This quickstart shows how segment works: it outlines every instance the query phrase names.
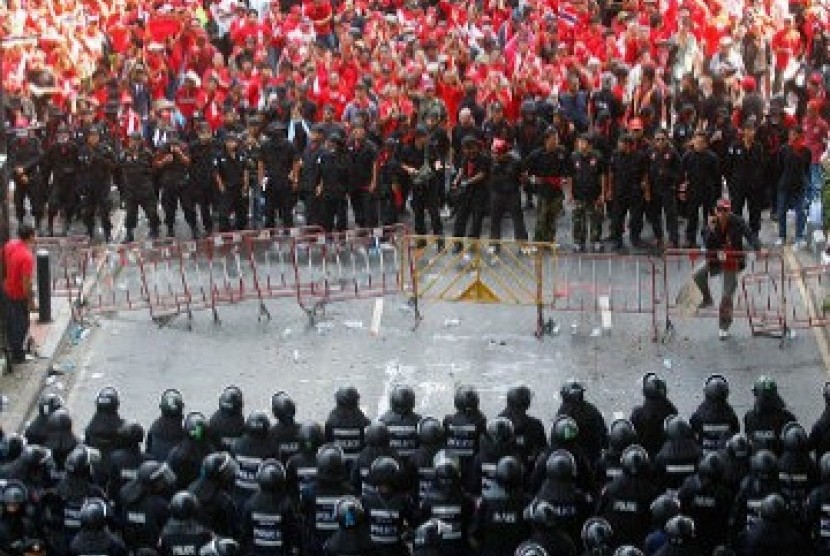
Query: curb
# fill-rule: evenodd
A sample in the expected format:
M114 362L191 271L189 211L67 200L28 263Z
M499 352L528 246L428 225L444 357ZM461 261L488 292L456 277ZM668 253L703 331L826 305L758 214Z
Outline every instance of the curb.
M39 357L29 368L12 373L6 377L10 382L10 388L4 388L5 395L14 394L8 405L0 414L0 423L5 431L15 431L22 433L30 416L36 409L37 403L43 390L51 390L65 398L68 385L61 391L46 382L50 369L57 361L58 357L67 345L68 332L73 322L73 309L68 299L62 298L53 298L54 315L51 323L44 325L49 327L46 337L38 347ZM81 296L87 296L97 286L105 258L100 258L93 271L86 279L81 288ZM124 211L118 211L113 216L113 243L119 242L124 234Z

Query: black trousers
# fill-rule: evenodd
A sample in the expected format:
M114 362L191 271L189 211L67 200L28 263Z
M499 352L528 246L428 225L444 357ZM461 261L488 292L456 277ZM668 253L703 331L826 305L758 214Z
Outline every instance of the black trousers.
M48 219L50 230L52 227L54 219L58 212L63 212L67 228L74 218L77 207L78 197L77 190L74 178L68 179L61 178L54 181L49 199Z
M14 201L15 213L18 221L22 221L25 216L25 199L28 198L31 208L32 215L37 226L39 226L44 214L44 208L46 200L45 187L41 178L39 177L31 177L28 183L24 184L16 182L13 201Z
M16 299L12 299L4 295L6 318L6 326L7 342L13 362L23 362L25 355L25 345L30 326L28 304L28 300L24 299L20 300Z
M501 226L503 217L506 212L510 213L514 228L514 236L516 240L525 241L528 239L528 235L524 220L521 202L521 194L518 190L511 193L507 193L491 192L491 239L497 240L501 239Z
M743 217L744 207L747 208L749 215L748 223L751 230L757 234L760 230L761 222L761 213L764 207L766 199L764 190L760 188L754 188L744 184L729 184L729 194L732 207L732 213Z
M663 240L664 236L662 222L665 215L665 228L669 241L673 246L677 247L679 243L678 206L677 194L675 188L670 188L660 191L652 191L651 201L647 204L646 213L654 229L655 237L659 240Z
M194 183L193 192L193 197L194 211L198 209L199 216L203 227L206 233L211 233L213 229L213 219L212 214L214 203L214 190L210 181Z
M181 205L185 220L191 228L195 228L196 224L196 216L194 198L192 190L189 184L180 185L178 184L163 184L161 191L161 204L163 208L165 224L169 227L175 227L177 207Z
M697 196L688 198L688 207L686 231L686 241L693 246L699 244L700 220L700 211L703 210L704 226L706 223L706 219L713 213L715 205L715 200L710 198L704 198Z
M645 212L645 202L642 195L637 192L623 192L615 191L612 203L611 220L611 236L613 240L617 245L621 245L623 241L623 231L626 215L629 215L629 238L632 244L639 243L643 225L643 219Z
M215 220L220 232L228 232L234 230L241 230L246 229L248 221L248 199L242 195L241 189L235 188L226 188L224 192L218 192L216 199L216 213ZM233 223L230 217L233 216Z
M138 208L141 207L148 219L151 230L157 233L160 223L157 207L157 199L153 190L148 189L147 191L129 192L125 201L126 214L125 217L125 226L128 231L134 230L137 225Z
M482 224L486 208L486 204L488 199L487 188L477 184L470 187L459 200L455 208L456 211L453 232L453 237L461 237L480 238L482 229Z
M440 215L440 206L441 201L439 191L433 187L426 186L426 187L413 189L412 194L412 209L414 213L414 226L416 235L424 235L427 233L426 226L426 213L428 213L433 234L439 236L443 235L443 227Z
M81 209L84 223L90 236L93 234L96 214L100 220L102 228L108 238L112 228L110 217L111 206L110 201L110 187L108 182L104 184L90 184L85 189L87 193L84 198L84 203Z
M323 205L323 213L322 226L326 232L331 232L335 231L342 232L348 228L348 206L346 197L326 197L322 199Z
M264 220L266 228L273 228L276 224L276 215L278 214L281 222L284 227L290 228L294 226L293 211L295 200L295 194L289 185L278 187L267 187L265 193L265 211Z

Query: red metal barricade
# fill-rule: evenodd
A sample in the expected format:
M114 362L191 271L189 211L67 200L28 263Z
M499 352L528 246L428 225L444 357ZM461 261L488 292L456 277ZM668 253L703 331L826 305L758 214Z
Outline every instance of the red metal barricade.
M181 243L147 246L140 251L139 262L143 287L147 298L147 304L151 318L155 322L161 327L177 316L184 313L188 318L188 327L191 327L193 306L192 297L184 272L184 249ZM206 308L207 304L202 304L199 308Z
M765 325L770 334L782 336L791 330L830 327L830 300L827 287L830 276L827 266L802 267L796 270L787 270L783 279L762 273L747 274L743 279L743 286L749 292L749 318L759 323L755 326ZM770 291L776 295L760 296L757 292L765 293Z
M35 242L35 251L46 250L49 254L51 286L51 292L52 296L76 298L79 294L89 271L90 255L89 251L90 241L87 236L71 236L67 237L36 237ZM33 287L37 288L37 281L33 281Z
M210 263L210 283L211 301L215 321L220 322L216 308L221 305L229 305L238 303L250 297L255 291L253 284L253 274L250 264L250 258L246 251L246 239L259 235L257 230L235 232L215 234L204 242L207 250Z
M352 299L379 297L402 292L403 258L401 252L407 230L404 225L381 228L352 230L341 233L301 237L294 242L295 285L298 303L312 318L330 302Z

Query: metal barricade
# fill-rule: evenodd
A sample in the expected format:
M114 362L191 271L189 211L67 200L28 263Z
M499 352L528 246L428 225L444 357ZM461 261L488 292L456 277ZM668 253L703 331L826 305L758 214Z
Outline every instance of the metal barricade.
M90 241L87 236L71 236L67 237L36 237L33 251L44 249L49 252L49 256L52 296L75 298L79 295L89 271L90 255L89 251Z
M259 233L254 230L215 234L202 243L207 253L210 270L210 283L211 305L215 322L220 323L217 307L221 305L229 305L236 304L250 297L255 291L250 259L246 251L246 238L255 237Z
M612 314L642 314L651 317L652 341L658 338L658 307L661 302L660 266L656 260L648 256L558 252L556 259L555 271L552 280L554 290L553 301L550 306L552 312L574 312L584 314L597 314L601 316L603 328L610 328Z
M259 303L258 321L264 317L270 320L271 315L264 301L268 299L296 296L298 289L310 290L311 283L298 283L295 265L295 242L297 238L324 234L323 228L314 226L286 229L282 228L262 230L254 236L244 237L245 249L248 254L250 267L252 274L253 290L247 289L244 293L246 298L256 298Z
M775 277L763 274L748 274L743 278L744 287L751 291L781 290L781 294L765 298L758 296L758 303L750 296L749 317L757 322L766 323L777 334L782 335L793 330L829 327L830 323L830 292L827 288L830 277L830 268L826 266L812 266L786 271L783 280L775 280Z
M298 304L313 320L327 303L349 299L372 298L403 292L403 280L401 247L406 236L406 227L402 225L382 228L359 229L338 233L299 237L294 243L295 288Z
M160 326L164 326L177 316L183 313L188 316L188 328L191 328L192 318L191 297L190 290L184 276L183 265L183 249L181 244L176 243L170 245L148 246L140 250L139 262L143 287L147 297L147 303L151 319Z
M663 296L665 300L665 342L673 336L675 318L718 318L722 311L730 311L733 319L746 318L753 336L768 336L780 338L786 331L785 319L787 299L782 287L785 275L785 263L780 253L758 252L707 252L699 249L683 250L666 250L663 256ZM723 291L723 281L721 272L709 277L709 282L714 304L708 307L701 306L703 297L693 278L694 274L706 264L708 260L716 261L723 265L742 264L744 268L738 271L737 286L731 307L720 303Z

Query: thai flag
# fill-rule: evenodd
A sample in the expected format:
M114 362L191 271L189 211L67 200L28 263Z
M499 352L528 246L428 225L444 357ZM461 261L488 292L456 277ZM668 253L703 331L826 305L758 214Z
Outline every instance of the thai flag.
M575 27L578 22L578 18L577 14L567 7L560 5L557 10L557 16L559 21L563 24L568 27Z

